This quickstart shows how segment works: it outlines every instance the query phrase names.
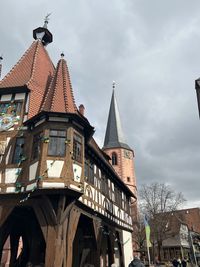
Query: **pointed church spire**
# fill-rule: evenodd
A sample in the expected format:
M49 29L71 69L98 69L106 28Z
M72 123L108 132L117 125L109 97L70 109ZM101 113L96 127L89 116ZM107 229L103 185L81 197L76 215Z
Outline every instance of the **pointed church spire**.
M64 55L62 52L61 57L61 58L58 62L53 78L49 87L46 94L41 110L52 112L71 113L75 113L77 112L77 108L75 104L72 87L71 84L69 73L66 61L64 59Z
M125 140L121 124L121 120L120 118L119 111L115 95L115 82L113 82L113 89L110 107L107 125L106 132L103 149L110 148L115 148L120 147L128 149L132 149L125 143Z

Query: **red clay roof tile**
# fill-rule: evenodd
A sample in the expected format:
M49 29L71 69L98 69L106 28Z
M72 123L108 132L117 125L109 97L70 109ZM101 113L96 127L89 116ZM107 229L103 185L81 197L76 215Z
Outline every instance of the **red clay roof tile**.
M20 87L26 85L30 90L30 98L29 105L28 118L32 117L38 113L45 93L52 77L54 72L55 68L45 48L40 40L35 40L29 48L17 63L10 71L0 82L0 88Z
M47 92L44 102L41 107L41 110L55 112L60 112L77 113L77 108L75 104L73 93L72 86L71 87L70 77L66 61L64 59L60 59L58 63L52 80Z

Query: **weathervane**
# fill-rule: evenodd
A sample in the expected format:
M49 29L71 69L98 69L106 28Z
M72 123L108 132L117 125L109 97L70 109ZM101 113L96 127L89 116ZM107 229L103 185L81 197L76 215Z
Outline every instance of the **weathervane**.
M44 22L44 28L47 28L47 25L49 21L49 17L51 14L52 13L48 13L45 17Z
M116 85L116 82L114 80L112 84L113 89L115 89Z

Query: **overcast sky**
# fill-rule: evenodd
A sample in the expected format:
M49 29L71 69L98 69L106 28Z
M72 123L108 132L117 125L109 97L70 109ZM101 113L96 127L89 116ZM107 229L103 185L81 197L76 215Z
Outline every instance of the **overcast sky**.
M36 0L32 1L22 0L15 1L9 0L1 0L0 7L0 51L3 55L3 75L5 75L32 43L32 29L43 25L43 19L47 13L51 13L48 29L52 32L55 41L46 48L56 65L60 57L60 53L64 51L70 72L71 78L77 106L82 103L86 106L86 116L96 130L95 136L99 146L103 145L104 136L112 90L112 81L116 80L116 93L126 140L135 152L135 165L138 187L142 184L157 181L170 184L177 192L182 191L187 201L187 207L193 207L200 206L200 124L198 114L194 80L200 76L200 0L71 0L61 0L57 1L43 0Z

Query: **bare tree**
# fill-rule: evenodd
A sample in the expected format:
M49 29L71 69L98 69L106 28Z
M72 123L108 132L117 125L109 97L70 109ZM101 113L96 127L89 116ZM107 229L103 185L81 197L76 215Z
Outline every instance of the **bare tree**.
M136 245L136 246L141 253L144 251L145 236L145 232L143 218L141 214L139 213L138 212L137 220L133 225L133 241Z
M153 183L149 185L144 185L141 187L140 194L141 205L142 209L142 213L146 215L149 219L151 230L151 239L153 250L153 256L155 259L155 246L157 247L158 255L159 260L161 260L161 252L162 244L163 240L167 238L167 234L168 234L170 230L168 226L169 218L172 212L178 209L185 200L181 192L175 192L170 186L163 183Z

